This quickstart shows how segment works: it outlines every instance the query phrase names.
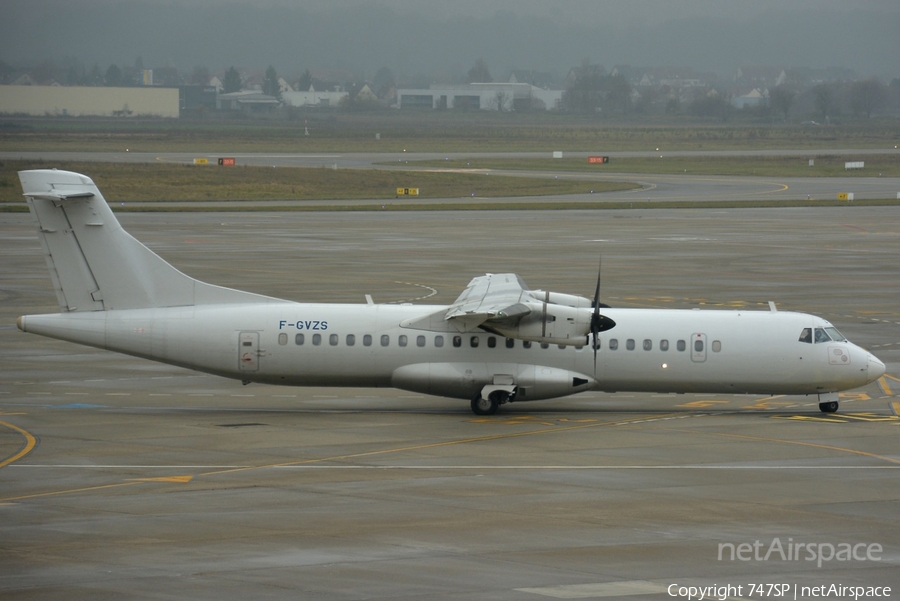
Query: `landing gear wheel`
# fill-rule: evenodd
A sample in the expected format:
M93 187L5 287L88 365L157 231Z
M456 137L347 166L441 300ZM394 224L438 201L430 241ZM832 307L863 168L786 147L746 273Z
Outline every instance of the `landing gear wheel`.
M826 413L834 413L838 411L839 405L838 401L832 401L826 402L819 403L819 408L821 412Z
M480 394L472 400L472 412L476 415L494 415L500 407L500 400L494 393L485 399Z

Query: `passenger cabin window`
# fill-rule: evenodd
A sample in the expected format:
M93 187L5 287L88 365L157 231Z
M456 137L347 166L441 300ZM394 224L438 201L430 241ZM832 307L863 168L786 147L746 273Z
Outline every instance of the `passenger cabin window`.
M721 341L715 340L714 342L713 340L711 347L712 351L717 353L722 351L721 350Z
M646 339L644 340L643 341L643 350L648 351L652 350L652 342L650 339Z
M305 341L305 337L303 333L299 333L295 335L295 344L298 345L303 345Z
M434 339L435 347L439 348L443 347L444 343L444 339L443 336L437 335L439 336L435 336L435 341Z
M372 345L373 340L371 335L366 334L363 338L363 342L364 346L368 347Z
M515 340L510 338L507 338L505 342L506 348L512 349L515 345Z
M618 349L618 340L614 338L610 340L608 345L609 349L614 351Z
M452 340L453 347L458 348L460 348L462 344L462 337L460 336L454 336Z
M530 341L523 341L523 348L528 349L530 349L532 346L532 342Z
M346 337L346 345L349 346L354 346L355 344L355 340L356 338L354 334L348 334Z
M479 337L477 336L472 336L470 339L470 346L473 348L477 348L479 345Z
M686 341L684 340L678 340L676 344L677 351L682 352L686 351Z
M660 339L659 347L661 351L668 351L669 349L669 341L665 339L661 340Z
M627 339L626 344L626 349L629 351L633 351L635 348L635 343L634 339Z
M332 346L337 346L339 342L339 338L338 334L331 334L329 337L329 344Z
M389 346L390 342L390 336L385 334L386 335L382 335L380 340L381 344L382 347L386 347Z
M701 340L695 340L694 343L694 351L699 353L704 351L704 342Z
M418 335L420 336L417 336L416 343L418 347L424 347L426 344L426 337L422 335Z
M286 345L288 341L288 337L286 333L280 333L278 336L278 344L281 345Z
M319 334L314 334L312 338L313 345L318 346L321 344L321 335Z
M406 335L400 335L398 338L398 345L401 347L406 347L408 343L408 339ZM388 345L384 345L382 346L386 346Z
M491 348L495 348L496 346L496 337L492 336L491 336L487 338L488 347Z

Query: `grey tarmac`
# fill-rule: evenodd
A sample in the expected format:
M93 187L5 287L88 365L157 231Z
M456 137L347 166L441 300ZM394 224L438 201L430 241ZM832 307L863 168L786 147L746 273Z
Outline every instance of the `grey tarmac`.
M451 302L475 274L516 271L530 286L590 296L599 258L603 261L602 298L609 305L630 307L725 308L798 310L819 314L887 364L887 376L878 382L843 396L839 414L822 415L813 398L589 393L563 400L505 405L496 417L476 418L465 403L386 389L281 388L240 383L20 333L13 323L20 314L56 311L55 297L29 215L8 213L0 222L0 570L0 597L6 599L500 599L595 598L666 599L669 584L713 586L757 583L900 587L900 446L900 396L900 207L844 207L820 209L667 210L395 213L120 213L124 228L187 274L218 284L301 301L364 302ZM769 544L881 545L879 560L836 561L729 559L726 545Z

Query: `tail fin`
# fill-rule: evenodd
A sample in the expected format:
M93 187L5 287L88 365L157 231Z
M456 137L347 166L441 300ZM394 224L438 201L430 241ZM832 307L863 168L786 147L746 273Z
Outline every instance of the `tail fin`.
M38 231L60 306L63 312L186 306L209 304L265 302L281 302L277 299L205 284L183 274L124 231L93 181L84 175L60 170L34 170L19 172L20 180Z

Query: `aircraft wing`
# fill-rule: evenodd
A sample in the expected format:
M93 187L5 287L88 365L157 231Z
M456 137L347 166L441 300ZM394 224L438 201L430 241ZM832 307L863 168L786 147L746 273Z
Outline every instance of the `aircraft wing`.
M515 274L488 274L473 278L467 287L450 307L446 313L444 319L462 321L469 327L474 327L488 321L496 323L511 323L531 313L531 309L525 304L528 299L532 300L523 281Z

